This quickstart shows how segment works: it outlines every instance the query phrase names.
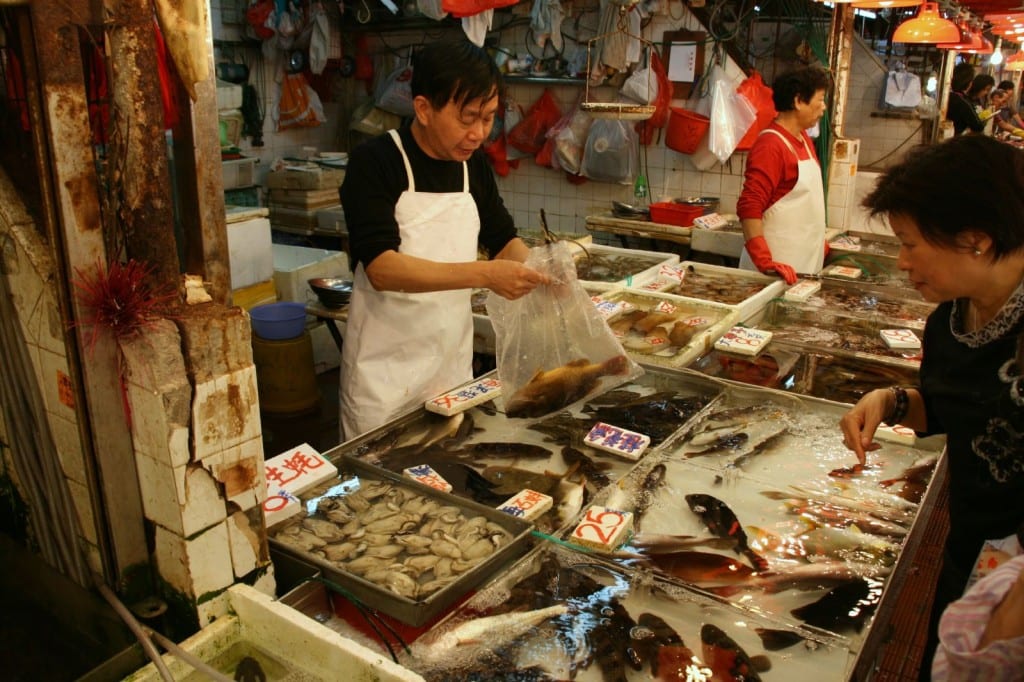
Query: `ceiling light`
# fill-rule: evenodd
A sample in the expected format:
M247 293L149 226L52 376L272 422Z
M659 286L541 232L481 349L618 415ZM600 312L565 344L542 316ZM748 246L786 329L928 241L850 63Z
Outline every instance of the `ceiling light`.
M897 27L892 39L893 43L955 43L960 40L960 32L956 25L939 14L939 7L937 3L931 2L923 2L917 16L904 22Z

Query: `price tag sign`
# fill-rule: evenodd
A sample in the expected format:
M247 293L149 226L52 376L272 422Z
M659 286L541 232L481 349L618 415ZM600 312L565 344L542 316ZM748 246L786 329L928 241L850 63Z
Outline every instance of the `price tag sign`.
M673 280L662 277L658 277L658 278L640 287L640 290L650 292L662 292L667 290L674 286L678 283L678 280Z
M916 433L911 429L901 425L891 426L882 422L875 431L875 439L905 445L913 446L916 442Z
M820 291L821 287L820 281L812 280L800 280L792 286L783 294L783 298L791 301L802 302L806 301Z
M501 394L501 385L498 379L493 377L475 381L425 402L425 409L446 416L450 416L495 398Z
M844 234L829 242L830 249L857 252L861 251L861 242L860 238L854 235Z
M594 425L585 438L584 443L592 447L635 461L639 459L650 444L651 440L649 436L600 422Z
M659 267L658 277L681 282L685 279L686 270L673 265L663 264Z
M404 475L422 484L447 493L452 491L452 486L428 465L423 464L412 467L409 467L403 470Z
M529 489L524 489L497 507L497 510L529 521L540 516L553 507L553 498L542 493Z
M716 350L747 355L756 355L769 343L773 332L746 327L734 326L714 344Z
M324 457L307 443L303 443L264 462L268 499L276 491L283 491L297 495L321 483L337 476L337 467Z
M727 225L728 221L718 213L711 213L706 215L695 218L693 222L695 226L710 230L718 229Z
M595 308L604 320L609 322L623 313L623 307L621 302L610 301L600 296L592 296L591 300Z
M568 540L576 544L603 552L612 552L625 541L632 530L633 522L633 513L610 509L600 506L594 505L587 510L581 522L575 527Z
M902 349L917 350L921 348L921 341L911 329L888 329L879 331L883 340L890 349Z
M678 310L677 306L672 304L667 301L660 301L653 309L654 312L673 314Z
M829 276L851 279L859 279L863 274L860 268L836 265L828 268L823 273Z

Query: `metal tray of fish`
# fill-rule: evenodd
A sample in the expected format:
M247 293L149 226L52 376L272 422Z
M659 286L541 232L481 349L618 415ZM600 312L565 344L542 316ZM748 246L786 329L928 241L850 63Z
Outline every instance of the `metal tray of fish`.
M900 246L899 240L893 235L879 234L857 231L846 231L834 238L829 243L831 250L835 252L848 252L887 257L893 259L897 259Z
M923 329L928 316L936 308L935 304L924 301L916 291L886 287L875 284L824 278L819 292L801 304L808 308L833 310L887 322L891 325L916 329Z
M884 442L862 469L843 444L837 421L848 407L813 398L802 398L766 389L730 386L678 437L595 501L605 506L634 512L635 535L612 559L633 570L650 569L666 577L798 625L808 625L856 640L862 639L871 618L850 621L841 617L842 611L803 608L819 602L844 604L846 598L871 599L875 605L897 570L897 560L912 541L919 542L925 523L919 510L929 508L938 488L931 484L945 439L924 439L911 446Z
M919 370L917 363L879 358L864 358L841 355L822 349L812 349L773 340L756 356L742 356L713 350L693 363L689 368L716 378L801 394L838 402L854 404L868 391L895 385L913 385L918 383Z
M675 368L684 367L711 349L716 341L740 320L740 311L734 306L667 294L638 291L634 289L621 289L600 295L603 299L615 302L624 301L635 308L609 320L609 325L627 353L637 362L648 365L657 365Z
M589 282L627 286L633 286L653 280L661 266L677 264L679 260L679 254L623 248L594 244L583 246L573 245L571 249L576 267L578 279L582 282Z
M907 274L898 268L896 259L879 255L848 252L839 252L829 256L822 272L823 279L835 280L845 282L865 282L887 287L903 295L912 295L916 291L910 281ZM840 266L856 268L861 271L861 275L856 279L830 274L829 269L833 266Z
M758 671L772 670L764 679L799 681L848 680L851 664L849 640L734 606L664 580L648 572L631 572L591 556L546 543L494 580L413 644L410 655L401 662L430 681L461 679L573 680L584 682L607 680L758 680Z
M538 530L550 534L572 523L588 499L626 474L636 462L582 444L585 436L598 421L648 435L652 439L644 457L685 427L724 387L724 383L697 374L662 368L649 368L643 375L613 390L576 403L550 416L536 419L509 419L504 415L502 397L446 418L419 408L340 447L343 451L358 459L398 473L411 466L429 465L454 488L451 493L495 508L526 487L553 497L553 508L533 521Z
M359 602L410 625L421 625L446 609L494 573L529 549L531 525L495 509L434 490L388 470L383 470L339 452L337 448L324 455L339 468L339 476L301 495L302 512L272 530L269 540L272 547L320 569L324 577L348 591Z
M889 348L881 336L882 329L907 328L886 320L874 319L831 310L823 310L780 299L772 299L756 327L773 332L772 340L809 348L821 349L829 353L865 359L878 359L902 363L909 367L919 367L921 356L921 349L907 349ZM920 330L914 330L919 339L924 335Z
M733 268L688 261L683 261L669 268L685 273L682 281L670 273L667 277L663 274L647 284L633 287L643 290L659 292L734 306L739 310L740 321L747 320L762 310L770 299L783 294L785 283L779 278Z

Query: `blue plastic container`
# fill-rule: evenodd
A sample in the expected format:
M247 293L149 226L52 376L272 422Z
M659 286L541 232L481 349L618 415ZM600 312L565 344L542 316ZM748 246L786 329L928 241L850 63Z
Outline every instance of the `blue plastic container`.
M260 337L267 340L284 340L291 339L301 336L304 330L306 314L304 303L294 302L278 302L254 307L249 311L254 332Z

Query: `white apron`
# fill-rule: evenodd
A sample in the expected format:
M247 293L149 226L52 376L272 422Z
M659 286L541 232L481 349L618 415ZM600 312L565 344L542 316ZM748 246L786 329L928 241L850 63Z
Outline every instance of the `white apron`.
M771 251L774 261L792 266L797 273L808 274L818 273L822 269L824 258L824 237L826 224L824 191L820 169L809 149L806 141L801 134L801 140L808 155L808 159L798 161L798 178L794 188L771 206L763 215L763 225L764 237ZM741 269L757 271L745 248L741 255L739 265ZM776 134L796 157L796 152L789 140L777 130L767 129L760 134Z
M471 289L411 294L375 290L360 263L354 274L353 288L342 355L340 402L342 440L349 440L389 421L400 413L472 378L472 332ZM396 203L395 214L401 240L399 252L438 262L470 262L476 259L480 222L476 205L469 191L468 167L463 163L464 191L449 193L417 193L412 169L397 131L389 131L404 160L409 186Z

